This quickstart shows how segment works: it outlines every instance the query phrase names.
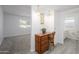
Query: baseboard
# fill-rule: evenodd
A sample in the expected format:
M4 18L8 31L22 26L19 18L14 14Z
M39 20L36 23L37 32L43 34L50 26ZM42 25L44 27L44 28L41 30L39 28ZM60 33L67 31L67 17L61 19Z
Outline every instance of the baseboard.
M36 50L32 49L31 48L30 52L34 52Z

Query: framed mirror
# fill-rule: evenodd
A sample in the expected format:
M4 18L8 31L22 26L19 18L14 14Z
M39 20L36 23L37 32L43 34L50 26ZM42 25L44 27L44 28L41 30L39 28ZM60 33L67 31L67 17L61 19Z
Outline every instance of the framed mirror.
M40 23L43 24L44 24L44 14L42 13L40 13Z

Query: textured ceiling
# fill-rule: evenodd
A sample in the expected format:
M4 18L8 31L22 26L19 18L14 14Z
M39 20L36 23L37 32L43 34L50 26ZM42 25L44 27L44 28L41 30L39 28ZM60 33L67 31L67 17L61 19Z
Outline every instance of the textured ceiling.
M35 9L39 9L42 11L54 10L59 11L63 11L75 8L79 8L79 5L38 5L40 6L35 6ZM38 7L39 7L40 8L38 8Z
M3 7L3 11L9 13L11 13L17 15L26 16L30 16L31 14L31 6L27 5L3 5L5 6L1 6ZM36 11L37 10L39 9L44 12L48 12L48 10L53 10L60 11L71 10L69 9L79 8L79 6L77 5L44 5L36 6L37 5L34 6ZM38 7L39 7L39 8L38 9Z
M2 6L4 12L13 14L23 16L30 16L31 14L31 6L25 5L4 5L6 6Z

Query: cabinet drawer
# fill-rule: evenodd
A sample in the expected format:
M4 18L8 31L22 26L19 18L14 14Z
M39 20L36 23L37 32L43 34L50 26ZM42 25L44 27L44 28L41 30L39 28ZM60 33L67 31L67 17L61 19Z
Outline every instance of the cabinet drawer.
M44 40L46 41L41 41L41 45L44 45L49 43L48 40Z
M44 40L48 40L48 36L42 36L41 38L42 42Z
M41 46L41 49L39 50L45 51L43 50L47 50L49 46L48 45L48 44Z

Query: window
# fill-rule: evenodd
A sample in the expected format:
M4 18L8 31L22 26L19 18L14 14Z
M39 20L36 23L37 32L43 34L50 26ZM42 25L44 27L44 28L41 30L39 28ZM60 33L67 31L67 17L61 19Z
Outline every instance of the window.
M74 29L75 29L75 21L74 17L68 17L66 18L65 18L64 22L65 26L65 30Z
M65 23L74 23L76 21L73 19L71 20L65 20Z
M22 28L26 28L31 26L29 25L28 25L26 20L20 20L20 27Z

